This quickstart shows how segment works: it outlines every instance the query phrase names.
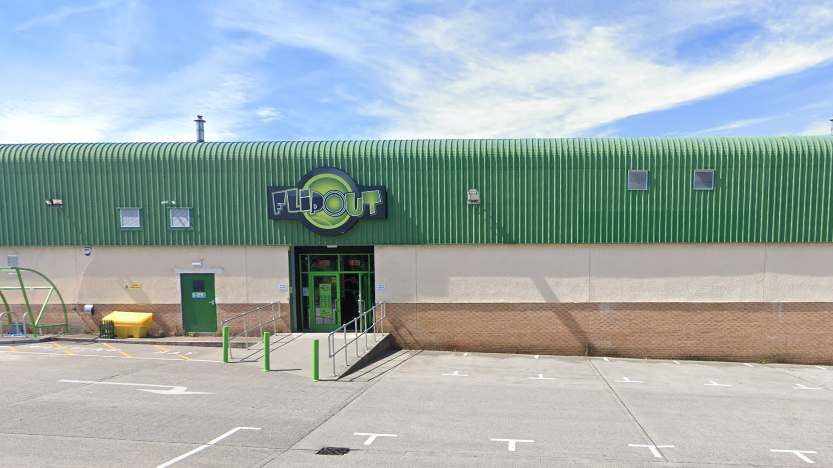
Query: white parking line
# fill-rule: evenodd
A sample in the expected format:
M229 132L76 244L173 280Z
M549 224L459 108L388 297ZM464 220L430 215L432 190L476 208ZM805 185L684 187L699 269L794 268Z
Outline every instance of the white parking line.
M733 385L723 384L719 384L712 380L710 380L708 384L703 384L706 386L713 386L726 387L730 387Z
M540 380L555 380L555 378L546 378L542 375L544 374L538 374L538 377L530 377L527 379Z
M807 453L811 454L815 454L818 452L812 451L788 450L781 450L771 449L771 452L782 453L793 453L807 463L811 464L816 463L810 459L802 454Z
M680 365L680 362L676 361L675 359L674 361L671 362L675 362L673 363Z
M491 441L499 441L508 442L508 450L514 452L516 448L515 444L519 442L522 443L534 443L534 441L532 440L507 439L498 439L492 438Z
M811 387L807 387L801 384L796 384L796 386L792 388L794 389L811 390L821 390L821 388Z
M366 433L354 433L354 435L369 436L367 440L362 444L365 445L371 445L376 438L379 437L397 437L397 435L389 434Z
M746 363L744 363L745 366L750 367L754 367L753 365Z
M654 445L646 445L628 444L629 447L644 448L649 448L653 455L657 458L663 458L657 448L674 448L674 446L668 445L662 445L658 446Z
M466 377L469 375L458 374L459 371L455 371L451 374L440 374L443 376L455 376Z
M616 382L625 383L645 383L642 381L633 381L626 377L623 377L624 380L616 380Z
M240 430L260 430L260 428L248 427L237 427L197 448L156 467L157 468L165 468L174 464L211 446L212 446Z
M814 366L816 367L823 370L827 370L823 367L821 366Z

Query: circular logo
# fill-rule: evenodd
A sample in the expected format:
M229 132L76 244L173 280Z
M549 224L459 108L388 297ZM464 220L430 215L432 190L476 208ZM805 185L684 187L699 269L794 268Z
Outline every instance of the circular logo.
M348 229L356 220L347 213L345 194L358 191L358 187L352 179L345 172L332 168L322 169L308 173L309 178L301 183L301 188L310 190L312 208L311 212L304 212L304 218L314 227L324 230L331 230L341 228Z

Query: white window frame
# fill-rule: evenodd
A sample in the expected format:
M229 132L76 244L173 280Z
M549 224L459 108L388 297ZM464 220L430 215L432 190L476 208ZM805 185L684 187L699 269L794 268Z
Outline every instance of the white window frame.
M188 207L173 207L169 208L168 221L169 228L175 230L188 230L193 228L192 218L192 208ZM187 225L175 225L175 219L177 224L181 224L184 219ZM180 216L174 217L175 212L179 213ZM180 215L187 214L187 218Z
M119 209L120 229L125 230L140 230L143 228L142 223L142 209L135 207L120 207ZM135 226L125 225L125 220L130 218L125 218L125 212L136 212L136 219L139 223Z
M693 190L700 191L705 191L714 190L716 179L715 169L700 169L698 170L694 170L693 175ZM707 188L697 188L697 173L701 172L709 172L712 174L711 187Z
M650 179L649 178L650 174L650 170L628 170L628 176L627 187L628 191L647 191L649 187L650 183ZM631 173L645 173L645 188L631 188Z

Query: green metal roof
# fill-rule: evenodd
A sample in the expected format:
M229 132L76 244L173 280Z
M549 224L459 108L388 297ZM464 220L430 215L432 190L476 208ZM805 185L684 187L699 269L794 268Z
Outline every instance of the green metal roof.
M95 245L331 245L506 243L799 242L830 242L833 174L833 137L723 137L719 138L636 138L481 140L332 141L326 142L52 144L0 145L0 178L3 200L0 204L0 245L31 246ZM308 170L331 166L347 172L361 185L384 185L387 190L388 220L361 220L349 231L337 237L324 237L306 230L299 222L268 220L266 186L293 186ZM173 200L181 207L193 207L193 230L168 229L167 208L162 202ZM119 207L141 207L143 228L137 232L119 229ZM693 169L716 169L716 188L712 191L693 191ZM627 191L628 169L649 169L649 191ZM482 205L467 205L466 191L479 189ZM46 207L46 198L62 198L64 208Z

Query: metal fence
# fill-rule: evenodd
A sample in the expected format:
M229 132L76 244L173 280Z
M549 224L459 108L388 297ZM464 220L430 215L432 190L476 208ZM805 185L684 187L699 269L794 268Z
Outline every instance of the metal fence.
M348 346L355 342L356 346L355 350L357 360L360 355L359 346L359 341L362 335L365 337L365 353L369 348L369 341L368 332L372 330L375 343L377 340L377 324L380 328L380 333L384 333L383 321L386 317L385 308L386 303L382 302L376 304L366 311L361 313L358 317L346 323L336 330L332 331L328 336L328 356L332 359L333 365L333 376L337 376L336 369L336 355L343 350L345 357L345 365L349 367L349 359ZM336 335L343 335L343 345L339 348L335 350L336 342ZM348 341L348 334L352 335Z
M276 321L281 318L281 307L280 302L273 302L273 303L262 306L222 322L221 327L229 326L230 323L241 319L243 323L243 331L235 335L229 337L229 341L244 336L247 350L250 348L249 340L249 332L255 329L259 330L259 337L263 337L263 327L267 326L271 323L273 326L273 335L277 334L276 329ZM271 310L271 319L267 316L268 321L264 322L264 314L268 314L267 309ZM252 327L248 327L248 323L253 323ZM229 347L229 354L231 355L231 347ZM259 340L255 340L254 343L259 343ZM274 315L277 308L277 316Z

